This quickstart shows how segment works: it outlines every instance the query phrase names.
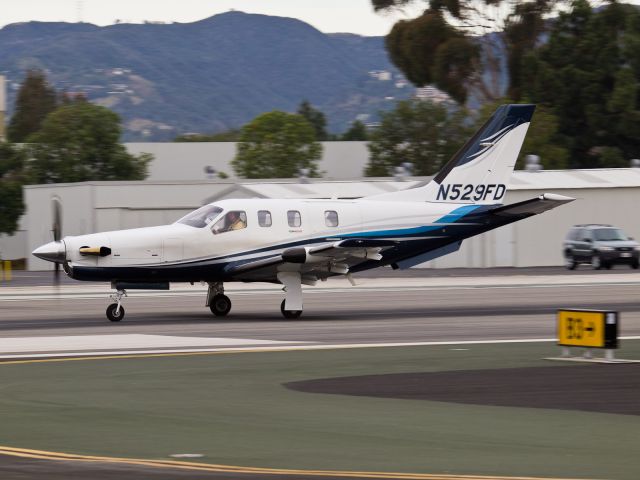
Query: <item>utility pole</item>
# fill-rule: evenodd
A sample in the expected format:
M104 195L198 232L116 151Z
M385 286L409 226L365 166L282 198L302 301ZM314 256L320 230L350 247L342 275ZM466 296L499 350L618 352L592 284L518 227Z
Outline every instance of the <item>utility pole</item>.
M6 129L5 123L6 119L6 96L5 77L0 74L0 141L5 141L6 139L5 129Z

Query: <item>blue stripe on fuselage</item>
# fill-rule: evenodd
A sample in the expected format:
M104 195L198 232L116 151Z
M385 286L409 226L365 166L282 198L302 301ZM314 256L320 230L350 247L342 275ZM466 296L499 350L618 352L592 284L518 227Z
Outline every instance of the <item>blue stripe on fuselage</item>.
M412 227L412 228L388 230L364 232L341 235L336 235L335 238L356 238L369 237L386 237L390 236L395 237L400 236L421 234L442 228L441 226L431 225L430 226ZM456 222L468 214L480 208L486 207L483 205L465 205L454 210L434 222L434 224L450 224Z

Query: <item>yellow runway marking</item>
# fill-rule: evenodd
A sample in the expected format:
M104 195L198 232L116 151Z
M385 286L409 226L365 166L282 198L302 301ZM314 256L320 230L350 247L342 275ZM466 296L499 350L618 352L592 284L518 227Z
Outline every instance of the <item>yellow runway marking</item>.
M284 348L229 349L221 351L202 351L188 352L166 353L138 354L107 355L81 356L74 357L31 359L23 360L18 360L0 361L0 366L5 365L64 362L77 361L103 360L112 359L133 359L163 357L190 356L219 355L246 353L260 353L283 352L310 350L306 347L282 347ZM342 347L336 346L328 346L327 349L339 349Z
M235 466L165 460L139 459L82 455L0 446L0 455L56 461L61 461L113 463L160 468L167 468L217 473L224 473L299 476L314 476L344 478L373 478L401 480L568 480L545 477L515 477L464 475L381 472L351 471L283 469Z

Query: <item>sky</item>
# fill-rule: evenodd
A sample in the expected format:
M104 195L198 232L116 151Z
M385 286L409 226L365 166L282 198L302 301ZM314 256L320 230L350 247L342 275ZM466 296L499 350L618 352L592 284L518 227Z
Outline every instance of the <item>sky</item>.
M139 23L144 21L191 22L234 9L246 12L298 18L327 33L340 32L348 32L371 36L386 35L396 21L402 18L414 18L425 6L418 1L416 6L405 11L391 14L374 13L370 0L182 0L178 1L156 0L0 0L0 27L12 23L30 21L55 21L76 22L80 20L99 25L113 24L117 19L126 22Z

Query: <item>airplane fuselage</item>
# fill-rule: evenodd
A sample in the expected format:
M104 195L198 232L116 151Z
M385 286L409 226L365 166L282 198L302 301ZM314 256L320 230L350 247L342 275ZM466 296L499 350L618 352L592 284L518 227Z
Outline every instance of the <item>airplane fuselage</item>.
M289 200L244 199L240 200L224 200L211 205L222 209L207 225L197 226L177 222L169 225L108 232L64 238L68 274L77 280L132 281L229 281L229 266L273 256L300 245L319 245L350 238L390 240L395 244L383 251L383 260L372 261L365 258L350 267L352 272L394 263L398 259L417 255L434 248L460 240L505 223L504 219L493 219L480 213L487 210L486 206L423 202L382 202L358 200ZM229 212L242 212L246 217L245 227L214 234L215 223ZM87 255L80 252L83 247L106 247L110 249L109 256ZM263 221L268 214L270 222Z

